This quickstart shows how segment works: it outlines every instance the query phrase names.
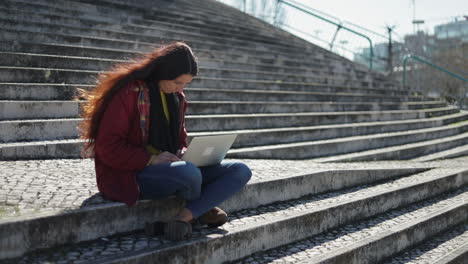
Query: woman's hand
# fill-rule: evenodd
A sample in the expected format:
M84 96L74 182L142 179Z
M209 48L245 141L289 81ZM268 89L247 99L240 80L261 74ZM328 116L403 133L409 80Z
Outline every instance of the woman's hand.
M187 148L184 148L180 149L177 153L177 157L179 157L181 159L187 150Z
M166 151L167 152L163 152L156 156L157 155L153 155L148 163L148 165L152 165L159 164L168 163L178 161L180 161L180 158L179 158L175 155L171 153Z

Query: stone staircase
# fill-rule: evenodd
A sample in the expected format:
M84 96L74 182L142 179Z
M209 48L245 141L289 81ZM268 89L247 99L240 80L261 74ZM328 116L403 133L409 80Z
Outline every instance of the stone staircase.
M468 241L467 229L468 159L432 161L460 157L468 153L468 114L437 98L425 97L410 89L401 87L397 82L213 0L136 1L112 0L2 0L0 7L0 263L294 263L402 263L440 254L435 263L465 263ZM253 178L243 191L221 205L231 214L231 221L220 229L196 228L193 239L177 243L145 236L141 230L146 222L171 218L184 203L173 197L160 201L142 201L130 208L118 203L103 200L96 190L92 160L79 159L82 142L76 135L81 101L75 99L77 88L91 89L99 73L118 63L127 61L165 42L182 40L192 46L200 64L200 74L185 90L190 105L186 123L190 136L237 133L238 137L227 158L243 159L253 170ZM435 245L445 245L446 251L431 252Z

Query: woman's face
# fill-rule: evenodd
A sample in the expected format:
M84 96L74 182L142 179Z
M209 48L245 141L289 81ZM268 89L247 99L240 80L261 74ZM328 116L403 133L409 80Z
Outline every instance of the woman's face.
M172 80L160 80L158 83L160 89L165 93L169 93L182 92L184 87L193 80L193 76L189 74L183 74Z

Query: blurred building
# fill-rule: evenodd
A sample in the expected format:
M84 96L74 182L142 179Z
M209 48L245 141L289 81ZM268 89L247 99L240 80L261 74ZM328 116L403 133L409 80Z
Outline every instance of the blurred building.
M465 17L465 20L457 21L435 26L434 31L435 37L439 40L448 39L452 39L456 38L460 39L465 42L468 42L468 17Z
M435 26L433 35L427 33L423 31L419 31L414 34L404 36L404 43L392 43L392 54L391 67L401 65L403 56L410 53L435 61L441 61L440 57L448 53L453 53L457 60L466 60L468 57L468 16L464 16L464 20L459 20ZM373 46L374 54L374 69L382 71L389 71L389 50L388 43L378 43ZM369 60L370 48L363 48L360 52L354 53L354 61L364 64L367 64Z

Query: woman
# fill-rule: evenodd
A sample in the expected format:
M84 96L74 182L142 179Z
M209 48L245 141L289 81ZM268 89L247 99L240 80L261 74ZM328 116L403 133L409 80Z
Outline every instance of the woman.
M95 158L95 165L97 184L99 190L105 198L123 202L130 206L134 204L140 199L161 199L175 194L187 200L186 206L174 219L165 224L164 235L169 239L178 240L191 236L191 222L197 220L212 227L220 226L228 220L226 213L216 206L237 192L247 183L251 176L251 171L245 164L238 162L222 162L220 165L198 168L189 162L181 161L181 156L187 148L187 135L185 127L185 115L187 103L183 92L184 86L191 82L198 72L197 60L187 44L176 42L169 45L156 49L141 60L121 65L107 73L100 76L97 85L93 91L84 94L88 102L83 108L83 121L80 126L81 137L86 140L85 153Z

